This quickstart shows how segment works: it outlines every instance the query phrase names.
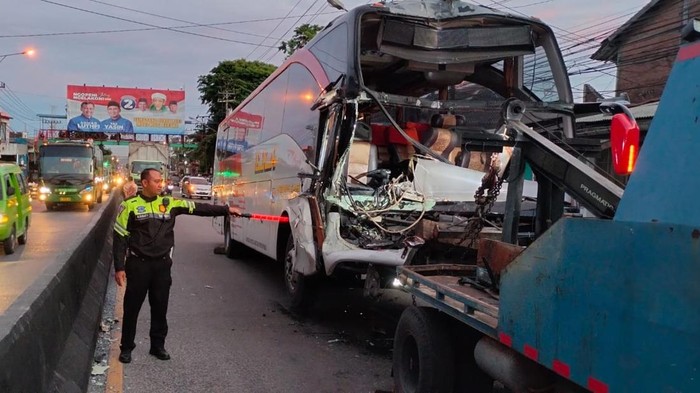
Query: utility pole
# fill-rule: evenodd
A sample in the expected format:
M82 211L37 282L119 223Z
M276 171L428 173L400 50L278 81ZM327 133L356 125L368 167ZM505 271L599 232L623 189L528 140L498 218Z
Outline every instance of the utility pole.
M222 92L218 94L224 97L222 98L224 99L219 99L218 103L224 103L225 107L225 113L227 117L228 115L232 109L229 107L229 103L231 103L235 101L235 93L233 92L225 91L227 92Z

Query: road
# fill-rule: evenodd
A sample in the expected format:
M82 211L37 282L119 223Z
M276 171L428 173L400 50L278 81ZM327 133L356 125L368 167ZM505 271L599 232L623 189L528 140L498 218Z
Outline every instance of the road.
M54 274L46 270L56 259L56 255L64 250L71 250L83 239L79 236L90 221L99 216L107 202L106 194L102 202L92 212L83 206L61 208L55 211L47 211L43 203L36 200L32 202L32 212L27 244L18 246L14 254L6 256L0 247L0 315L2 315L17 297L21 294L43 273Z
M110 366L113 379L106 383L100 376L92 378L91 392L159 392L172 391L205 392L360 392L391 391L391 339L401 311L408 303L406 295L395 290L385 291L380 302L361 297L361 290L338 287L323 287L320 300L307 317L303 318L287 311L281 266L263 256L255 254L242 260L232 260L213 252L224 241L212 228L210 218L179 216L176 225L176 240L169 314L169 334L165 345L173 358L169 361L160 361L148 355L149 345L148 331L150 322L149 306L146 302L141 311L137 333L137 347L133 353L133 362L122 366L116 359L118 351L106 356L104 343L119 334L117 323L111 333L103 335L95 358ZM107 307L114 307L116 292L111 279Z

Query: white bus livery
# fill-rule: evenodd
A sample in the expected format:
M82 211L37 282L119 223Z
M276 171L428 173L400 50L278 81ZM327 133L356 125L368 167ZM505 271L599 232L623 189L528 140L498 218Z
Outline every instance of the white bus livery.
M306 46L297 50L219 125L213 181L214 202L236 205L255 218L221 218L214 222L225 238L227 256L234 257L246 246L283 263L287 288L294 306L309 305L316 280L346 273L363 280L369 294L391 282L397 266L438 262L461 263L475 254L474 237L493 236L522 244L539 230L526 202L519 197L508 204L506 189L515 187L511 178L502 185L512 149L518 143L504 126L507 117L517 116L527 125L568 137L573 137L573 109L571 89L562 58L551 29L542 22L459 1L404 1L360 6L333 20ZM486 175L494 201L484 206L477 194ZM527 111L515 114L511 104L516 99ZM520 196L527 187L521 179L516 183Z

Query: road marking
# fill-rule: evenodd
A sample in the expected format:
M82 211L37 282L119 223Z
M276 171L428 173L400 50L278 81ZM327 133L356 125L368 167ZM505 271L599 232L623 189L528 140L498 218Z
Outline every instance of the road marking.
M114 329L112 335L109 356L109 367L107 374L107 379L105 387L105 392L112 393L123 393L123 365L118 359L120 351L121 329L123 322L123 302L125 286L117 286L117 291L115 305L114 318L119 320L120 329Z

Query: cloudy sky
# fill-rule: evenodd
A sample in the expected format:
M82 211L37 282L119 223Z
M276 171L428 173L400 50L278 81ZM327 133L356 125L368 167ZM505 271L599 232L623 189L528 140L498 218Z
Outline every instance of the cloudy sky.
M187 117L206 115L207 108L201 105L197 88L197 78L207 73L222 60L245 58L249 60L260 60L279 65L284 57L275 49L281 41L291 37L294 26L305 23L324 25L339 14L323 0L200 0L192 1L170 0L2 0L2 28L0 32L0 56L20 52L32 46L37 52L33 58L9 56L0 62L0 81L6 85L0 92L0 108L14 116L11 126L15 130L32 132L40 126L35 114L65 114L67 84L77 84L185 90ZM565 54L570 46L567 62L570 68L585 70L587 57L578 53L579 43L591 38L600 41L640 10L649 0L478 0L480 4L537 17L554 26ZM614 90L614 80L607 74L587 72L571 81L577 91L587 81L605 93ZM368 2L361 0L342 0L346 7L350 8Z

